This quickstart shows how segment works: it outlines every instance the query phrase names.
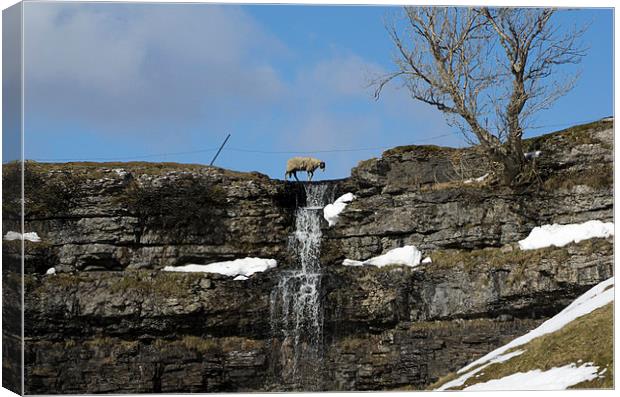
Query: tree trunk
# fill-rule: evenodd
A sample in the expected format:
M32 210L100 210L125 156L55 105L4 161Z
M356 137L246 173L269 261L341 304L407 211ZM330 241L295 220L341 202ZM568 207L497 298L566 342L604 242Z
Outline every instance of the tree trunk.
M514 185L519 174L522 172L525 162L521 141L517 139L509 141L506 145L506 152L501 159L503 166L503 177L505 185Z

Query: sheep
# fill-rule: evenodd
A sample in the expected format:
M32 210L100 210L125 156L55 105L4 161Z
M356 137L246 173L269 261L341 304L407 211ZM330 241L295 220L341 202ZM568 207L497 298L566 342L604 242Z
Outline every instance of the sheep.
M309 157L295 157L288 160L285 175L285 180L292 175L298 182L299 180L297 177L296 172L301 171L307 172L308 177L308 181L311 181L314 171L318 168L324 171L325 169L325 162L315 158Z

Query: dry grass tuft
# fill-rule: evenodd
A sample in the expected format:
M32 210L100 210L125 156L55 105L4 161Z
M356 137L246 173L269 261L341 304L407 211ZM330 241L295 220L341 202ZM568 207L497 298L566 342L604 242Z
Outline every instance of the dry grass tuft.
M468 379L459 389L463 389L474 384L502 378L518 372L526 372L537 369L544 371L574 363L578 365L582 363L591 363L598 367L598 372L606 373L593 380L575 385L570 388L609 389L614 387L613 376L614 371L613 360L613 303L609 304L575 320L558 331L537 338L526 344L510 350L525 350L524 353L506 362L489 365L475 377ZM429 388L434 389L447 382L456 378L456 372L442 378Z

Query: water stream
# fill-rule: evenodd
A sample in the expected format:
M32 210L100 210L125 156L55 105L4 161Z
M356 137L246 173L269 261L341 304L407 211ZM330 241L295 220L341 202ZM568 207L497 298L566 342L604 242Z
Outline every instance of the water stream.
M289 238L289 248L296 260L296 265L293 270L283 271L271 297L271 309L273 333L280 336L281 343L279 347L279 369L282 383L291 387L307 391L318 390L320 386L323 337L323 310L320 296L321 278L320 258L322 209L329 201L329 184L304 184L306 195L306 205L297 208L296 215L295 229Z

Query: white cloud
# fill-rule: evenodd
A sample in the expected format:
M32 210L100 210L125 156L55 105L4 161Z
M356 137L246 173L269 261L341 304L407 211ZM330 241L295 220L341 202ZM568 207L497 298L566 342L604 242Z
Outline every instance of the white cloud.
M299 83L303 88L319 94L326 91L339 96L363 96L370 99L372 95L372 89L368 87L371 75L383 72L381 67L362 58L354 54L348 54L346 55L339 55L321 60L315 64L307 71L303 71L299 79Z
M240 7L208 4L78 4L37 2L26 4L26 122L28 130L39 135L33 157L77 157L71 153L49 154L49 140L55 140L58 129L80 130L84 142L94 135L105 137L125 135L128 152L137 154L187 150L188 145L207 147L220 140L224 131L234 133L230 147L249 147L253 144L264 144L264 150L304 150L384 146L413 143L421 136L443 133L445 124L440 113L409 98L405 90L388 87L379 101L372 100L371 77L385 72L381 66L343 48L327 48L318 60L297 67L290 61L304 55L303 49L290 49ZM344 177L360 159L381 155L379 150L317 154L328 161L328 169L321 177ZM263 171L279 177L284 155L254 158L249 155L242 159L230 157L230 167ZM92 152L101 157L115 157L109 145ZM158 139L143 140L144 135ZM80 147L71 147L81 154Z
M218 103L230 97L253 103L269 103L281 95L284 85L273 68L265 59L286 50L283 44L268 34L238 7L207 5L145 5L40 3L27 3L25 12L26 104L31 114L45 114L68 119L81 118L86 124L112 126L162 122L181 123L218 113Z

